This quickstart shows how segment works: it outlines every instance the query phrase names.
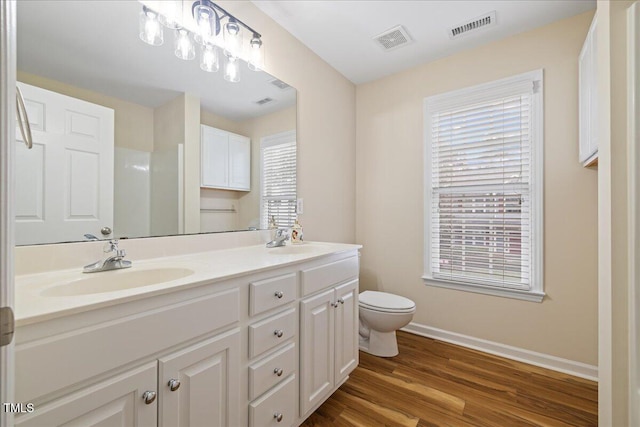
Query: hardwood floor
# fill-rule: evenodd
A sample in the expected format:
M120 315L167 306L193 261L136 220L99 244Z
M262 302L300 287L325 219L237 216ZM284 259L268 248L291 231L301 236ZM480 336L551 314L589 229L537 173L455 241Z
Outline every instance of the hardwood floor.
M359 366L340 389L304 422L303 426L407 426L416 427L439 426L493 426L497 427L528 426L597 426L597 383L568 375L407 333L398 332L400 354L393 358L380 358L361 352Z

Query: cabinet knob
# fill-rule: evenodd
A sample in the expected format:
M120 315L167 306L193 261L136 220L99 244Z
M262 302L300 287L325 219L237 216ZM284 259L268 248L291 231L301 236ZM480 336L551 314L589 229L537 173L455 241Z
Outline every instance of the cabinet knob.
M274 331L274 335L278 337L279 338L281 338L283 335L283 330L279 329L278 329Z
M274 295L276 297L279 299L283 298L284 294L282 291L276 291Z
M337 308L339 306L338 302L332 302L331 305L332 307Z
M274 413L274 418L278 423L282 421L283 419L283 414L278 412Z
M343 298L339 298L338 301L340 304L344 304L344 300Z
M156 398L156 392L152 391L145 391L142 396L143 399L146 404L150 404L154 402Z
M168 383L168 385L171 391L175 391L178 390L181 384L179 380L177 379L170 379Z
M273 372L279 377L283 375L283 369L281 368L275 368Z

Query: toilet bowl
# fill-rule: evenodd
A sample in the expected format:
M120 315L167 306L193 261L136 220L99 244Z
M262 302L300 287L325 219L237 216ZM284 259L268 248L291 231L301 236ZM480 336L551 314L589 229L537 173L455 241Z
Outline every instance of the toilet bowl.
M374 355L384 357L392 357L398 354L396 331L410 323L415 312L415 303L407 298L392 294L374 291L365 291L359 294L359 316L360 320L359 335L359 346L361 350Z

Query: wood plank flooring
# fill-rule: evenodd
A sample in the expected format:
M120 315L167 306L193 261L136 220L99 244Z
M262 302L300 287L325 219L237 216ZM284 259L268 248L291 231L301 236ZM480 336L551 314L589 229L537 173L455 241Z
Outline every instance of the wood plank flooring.
M360 365L344 385L301 425L306 427L317 426L402 426L411 427L444 426L502 427L529 426L597 426L597 383L568 375L407 333L397 332L400 354L393 358L379 358L360 352Z

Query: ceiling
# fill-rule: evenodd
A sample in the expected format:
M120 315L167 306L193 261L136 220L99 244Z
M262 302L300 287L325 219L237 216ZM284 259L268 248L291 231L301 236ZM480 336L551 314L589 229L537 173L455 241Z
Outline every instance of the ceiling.
M445 1L433 0L391 1L343 0L323 1L305 0L253 0L254 4L352 82L358 84L370 81L428 62L563 19L596 8L596 0L471 0ZM372 38L398 25L402 25L414 41L394 50L384 51ZM467 34L453 40L449 38L447 30L492 11L496 12L496 25Z

